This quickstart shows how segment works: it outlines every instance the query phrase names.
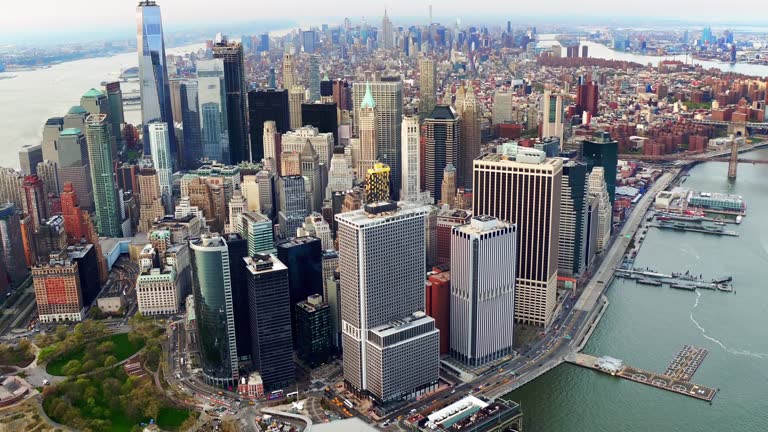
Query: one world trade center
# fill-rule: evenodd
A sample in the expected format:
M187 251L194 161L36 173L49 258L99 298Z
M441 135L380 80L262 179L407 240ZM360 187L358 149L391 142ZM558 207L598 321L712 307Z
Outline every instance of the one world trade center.
M175 165L179 162L177 145L175 137L169 85L162 26L160 7L152 0L141 0L137 8L137 43L142 117L144 154L150 153L148 126L151 121L160 121L168 124L169 139L171 155Z

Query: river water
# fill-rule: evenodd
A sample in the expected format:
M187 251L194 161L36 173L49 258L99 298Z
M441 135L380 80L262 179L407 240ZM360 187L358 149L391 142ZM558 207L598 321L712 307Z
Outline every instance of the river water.
M740 165L737 179L733 183L726 180L727 163L707 162L694 168L684 186L692 189L742 195L747 202L748 212L742 224L726 227L740 232L740 237L720 237L697 233L650 230L636 260L636 267L647 267L666 273L689 270L708 278L729 274L734 277L735 294L706 291L695 293L663 287L638 285L631 281L616 279L608 289L610 305L583 352L597 356L606 355L622 359L628 364L661 373L683 344L705 347L709 353L691 381L720 389L712 404L574 366L563 365L507 396L523 404L526 432L575 431L616 431L637 432L720 431L763 432L768 430L768 287L768 232L765 228L768 200L764 179L768 177L768 165ZM745 157L768 159L768 148L748 153Z

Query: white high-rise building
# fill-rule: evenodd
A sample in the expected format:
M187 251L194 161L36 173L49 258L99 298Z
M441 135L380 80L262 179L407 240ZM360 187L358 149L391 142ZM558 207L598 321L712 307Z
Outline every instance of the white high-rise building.
M276 173L279 166L279 154L283 151L278 147L277 138L277 131L276 122L271 120L264 122L263 141L264 153L265 169Z
M293 54L285 53L283 57L283 88L290 91L290 90L294 85L298 84L296 73L295 66L293 62Z
M153 122L148 125L151 157L153 164L158 176L158 181L165 209L168 214L173 213L172 180L173 171L169 140L170 138L168 124L163 122Z
M476 367L511 354L513 350L514 315L510 312L515 310L515 274L517 241L515 225L502 222L492 216L474 216L468 225L453 226L451 234L451 299L450 303L451 317L450 345L452 356L471 366Z
M418 116L406 116L403 118L402 131L402 181L401 200L408 201L416 201L421 192L420 175L420 129Z
M322 248L324 250L334 249L330 226L322 217L323 216L315 211L305 218L303 225L297 229L297 237L315 236L321 240Z
M545 90L542 100L542 137L558 137L561 143L564 142L564 132L563 119L564 115L563 98L563 94L558 94L552 93L548 90Z
M239 190L235 190L233 197L228 204L229 214L229 220L226 226L225 230L228 234L233 232L240 233L242 230L242 225L240 215L248 210L248 206L247 201Z
M514 94L500 89L495 92L493 99L493 107L492 112L493 114L492 121L494 125L513 121L513 102Z
M369 169L372 169L377 159L377 139L376 119L377 113L375 100L372 95L370 89L370 84L366 82L366 92L359 108L357 122L358 126L359 144L357 176L363 178Z
M298 129L302 127L302 117L301 106L305 98L305 88L300 85L293 85L289 90L288 94L289 102L289 117L291 129Z
M289 131L282 135L281 144L282 152L292 152L301 153L305 146L307 141L310 141L319 157L319 162L328 167L331 161L334 143L333 133L320 133L317 127L311 126L304 126L292 131ZM265 142L265 153L266 151L266 140Z
M152 268L138 276L136 284L137 302L139 312L144 315L170 315L178 313L179 307L181 300L181 291L178 282L177 273L175 269L169 266L163 269L157 268Z
M594 167L588 177L588 192L591 197L596 197L599 207L597 215L597 228L596 251L598 253L603 252L610 242L612 224L612 215L613 211L610 201L610 197L607 190L607 185L604 178L604 167Z
M429 207L406 203L381 202L366 204L364 209L337 214L342 298L342 341L344 352L344 378L346 386L356 392L369 395L381 403L412 397L435 388L438 377L439 351L439 331L435 327L434 320L423 313L425 305L425 219L430 211Z
M340 147L336 147L332 157L328 174L328 183L325 192L325 200L331 200L334 192L352 190L354 179L354 172L345 155L344 149Z
M247 204L247 210L258 212L260 211L260 193L258 180L256 175L245 175L242 180L241 187L242 194Z

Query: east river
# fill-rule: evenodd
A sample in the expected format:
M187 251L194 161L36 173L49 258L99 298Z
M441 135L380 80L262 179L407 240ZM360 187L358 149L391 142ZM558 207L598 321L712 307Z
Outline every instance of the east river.
M722 237L690 232L662 231L651 227L634 265L665 273L690 271L708 278L731 274L736 294L707 291L699 293L637 284L632 281L616 279L606 292L611 304L583 352L597 356L607 355L621 359L628 364L651 371L662 372L684 343L705 348L710 351L691 381L720 389L712 404L571 365L563 365L507 396L523 404L526 432L574 431L637 432L721 431L762 432L768 430L768 266L768 232L765 228L765 219L768 214L768 192L765 187L768 165L739 164L738 179L730 183L726 178L727 163L709 162L694 167L683 186L696 190L742 195L748 204L748 213L741 224L726 227L740 233L740 237ZM742 157L768 159L768 148L747 153Z

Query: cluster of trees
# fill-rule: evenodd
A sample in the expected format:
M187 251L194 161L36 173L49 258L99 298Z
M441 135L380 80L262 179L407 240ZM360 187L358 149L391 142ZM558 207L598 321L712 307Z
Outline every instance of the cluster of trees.
M161 341L165 333L164 328L160 326L152 319L137 313L129 322L133 330L129 335L129 340L134 339L139 339L144 342L146 349L144 354L145 356L147 367L154 371L158 368L162 355L162 348Z
M70 379L54 387L46 387L44 391L44 409L49 416L56 421L79 430L97 432L124 428L151 419L157 419L161 409L172 406L148 378L140 378L126 375L122 368L114 368L88 377L80 377L76 379Z
M31 343L28 339L25 338L20 340L17 344L13 346L6 344L0 344L0 365L10 365L24 367L31 363L34 358L34 349Z
M56 328L54 332L39 334L36 339L36 345L42 349L38 359L43 362L60 354L71 350L88 342L103 338L109 335L109 332L103 323L90 320L86 320L76 325L72 332L67 326L61 325Z

